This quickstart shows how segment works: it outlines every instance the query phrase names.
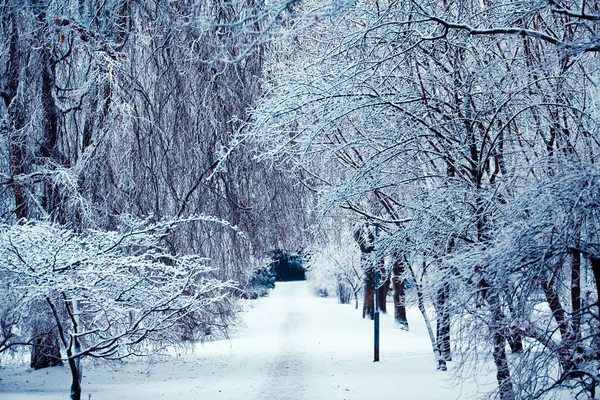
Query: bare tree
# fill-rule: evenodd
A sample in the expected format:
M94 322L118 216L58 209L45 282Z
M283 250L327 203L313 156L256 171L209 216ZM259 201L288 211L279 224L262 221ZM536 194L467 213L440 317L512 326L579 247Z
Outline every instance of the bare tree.
M205 265L207 260L197 256L172 256L166 248L160 246L160 237L179 220L152 225L144 224L123 227L122 232L89 231L77 234L58 225L42 222L31 222L10 227L4 226L2 234L2 256L3 272L9 279L9 292L21 291L25 293L21 301L13 306L23 313L33 307L46 314L54 321L72 375L71 398L77 400L81 399L81 358L88 356L97 358L116 359L151 351L153 347L176 340L184 333L179 330L191 328L185 323L187 318L210 314L209 310L227 295L233 284L211 276L215 270ZM37 306L42 302L46 304L44 308Z

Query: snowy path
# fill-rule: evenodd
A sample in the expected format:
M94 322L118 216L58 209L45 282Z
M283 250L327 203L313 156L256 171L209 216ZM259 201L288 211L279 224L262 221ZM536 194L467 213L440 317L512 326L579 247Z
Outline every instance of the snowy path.
M422 319L416 310L409 310L410 333L395 329L390 315L382 315L381 362L372 363L372 322L360 319L360 312L347 305L340 305L333 299L316 298L310 291L306 282L279 283L269 297L250 302L251 308L245 316L247 326L236 333L230 341L219 341L199 346L195 353L167 359L131 362L116 366L94 365L85 368L83 384L83 399L100 400L145 400L164 399L195 400L248 400L355 400L389 397L408 399L468 399L477 394L477 388L474 384L460 388L451 387L450 375L436 372ZM23 364L0 369L0 400L55 400L68 398L69 378L66 367L25 373Z
M315 308L310 306L310 302L314 299L307 293L306 285L291 284L287 283L279 286L287 286L287 290L275 291L273 295L272 308L269 313L273 317L268 319L268 323L272 328L265 332L264 338L271 337L272 351L266 353L263 362L266 367L267 380L261 388L256 400L271 399L294 400L313 398L333 398L327 389L331 385L333 374L332 364L319 339L317 314L314 313Z

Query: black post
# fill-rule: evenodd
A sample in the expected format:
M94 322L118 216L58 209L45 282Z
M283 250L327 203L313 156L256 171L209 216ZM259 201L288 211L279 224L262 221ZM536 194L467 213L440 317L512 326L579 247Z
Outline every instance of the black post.
M380 275L378 254L377 247L375 249L375 263L374 267L375 271L375 286L374 301L375 305L374 322L374 362L379 362L379 334L380 330L379 321L379 300L378 302L379 295ZM375 247L377 244L377 240L379 232L379 228L376 224L375 229Z

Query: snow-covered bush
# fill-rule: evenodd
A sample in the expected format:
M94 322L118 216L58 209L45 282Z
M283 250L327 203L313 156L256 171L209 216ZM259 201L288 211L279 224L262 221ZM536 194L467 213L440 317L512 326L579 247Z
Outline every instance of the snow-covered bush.
M361 268L360 251L350 235L341 238L339 241L328 241L322 247L316 248L311 251L307 264L307 279L315 292L323 296L330 296L335 295L341 303L349 303L353 299L356 308L358 305L358 295L362 286L362 276L363 272Z
M276 273L271 265L267 265L256 268L252 273L245 290L245 297L253 299L267 295L270 289L274 289L275 285Z

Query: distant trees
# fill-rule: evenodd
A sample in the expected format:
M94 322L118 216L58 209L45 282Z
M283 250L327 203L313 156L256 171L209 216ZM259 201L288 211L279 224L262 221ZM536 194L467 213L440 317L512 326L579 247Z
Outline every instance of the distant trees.
M338 231L323 238L324 242L316 242L313 249L309 251L306 267L308 281L318 293L328 296L335 295L340 303L345 304L352 302L357 309L359 294L363 288L363 269L361 263L361 255L356 246L348 236Z

